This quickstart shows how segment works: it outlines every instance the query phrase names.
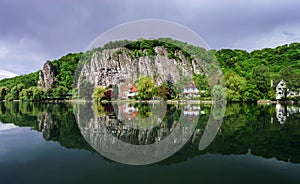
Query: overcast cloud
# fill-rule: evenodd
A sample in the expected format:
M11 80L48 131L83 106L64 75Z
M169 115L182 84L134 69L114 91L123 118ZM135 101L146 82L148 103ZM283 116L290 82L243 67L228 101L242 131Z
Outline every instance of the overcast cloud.
M40 69L45 61L59 58L67 53L84 51L95 38L104 32L113 27L125 22L142 19L162 19L176 22L190 28L202 37L210 47L215 49L226 48L236 48L250 50L266 47L273 47L291 42L300 41L300 0L241 0L237 1L231 0L195 0L171 1L153 0L149 1L135 0L109 0L105 1L93 0L88 1L74 0L51 1L29 0L25 1L7 0L1 0L0 5L0 68L20 74L29 73Z

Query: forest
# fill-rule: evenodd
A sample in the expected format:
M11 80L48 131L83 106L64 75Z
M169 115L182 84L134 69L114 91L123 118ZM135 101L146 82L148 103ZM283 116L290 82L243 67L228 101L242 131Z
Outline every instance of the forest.
M213 56L218 62L223 72L226 88L227 100L240 102L255 101L262 99L268 99L275 100L276 86L280 80L285 80L287 87L290 91L300 92L300 43L293 43L280 46L273 48L266 48L249 52L244 50L230 49L212 50L208 52L202 48L190 45L189 44L168 38L161 38L151 40L141 39L134 41L123 40L108 43L100 48L94 48L94 50L101 51L105 49L111 49L120 47L124 47L130 50L133 57L149 56L155 54L154 48L157 46L163 46L168 52L169 59L179 59L175 53L180 50L190 62L196 55L201 55L201 57L207 60ZM72 90L75 71L81 59L89 59L93 50L85 52L87 54L79 53L68 54L59 59L52 61L53 65L59 70L51 89L44 91L37 86L39 71L30 74L7 79L0 80L0 101L4 100L9 101L15 100L34 101L39 101L47 99L60 99L73 94ZM167 82L161 86L153 88L151 79L140 79L149 83L153 89L147 90L140 86L140 90L146 90L146 94L141 94L139 99L148 99L154 96L158 96L167 99L174 99L176 95L174 87ZM194 74L193 81L202 90L207 90L206 94L201 96L200 99L210 99L210 93L207 76L200 74ZM98 93L101 97L94 95L95 99L99 100L109 97L108 90L98 88L94 93ZM285 96L284 100L288 99L293 100L299 100L299 97L289 97Z

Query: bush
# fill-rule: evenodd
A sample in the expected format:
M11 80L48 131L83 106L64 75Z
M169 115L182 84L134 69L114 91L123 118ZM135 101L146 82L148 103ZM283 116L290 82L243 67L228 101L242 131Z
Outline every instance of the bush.
M92 93L92 99L96 101L101 101L105 96L105 92L107 91L104 87L98 86L95 88L93 95Z

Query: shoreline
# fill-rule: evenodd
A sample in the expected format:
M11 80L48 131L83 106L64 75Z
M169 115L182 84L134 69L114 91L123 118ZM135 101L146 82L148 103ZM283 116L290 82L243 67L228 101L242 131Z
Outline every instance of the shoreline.
M90 103L94 103L97 101L91 100L82 100L75 99L71 100L55 100L35 101L23 101L21 100L5 101L6 100L0 101L0 103L11 102L24 102L43 103ZM226 101L226 103L247 103L266 104L300 104L300 101L290 100L260 100L256 101L249 102L233 101ZM213 104L216 102L212 100L167 100L163 102L167 103L165 104ZM109 100L104 100L98 103L158 103L162 101L158 100Z

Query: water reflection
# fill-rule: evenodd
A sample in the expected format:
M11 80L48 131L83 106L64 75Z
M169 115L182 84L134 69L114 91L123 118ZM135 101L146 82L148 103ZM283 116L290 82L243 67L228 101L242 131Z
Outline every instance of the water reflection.
M105 104L105 106L113 106L107 109L116 109L113 116L108 116L98 112L94 113L91 109L104 109L102 104L96 104L98 106L93 108L94 104L87 104L77 104L75 111L77 121L82 134L89 144L98 152L102 155L117 162L134 165L143 165L157 162L167 158L177 152L191 137L197 124L198 119L198 115L193 114L185 115L183 113L182 107L177 107L174 105L170 105L158 103L146 104L139 103L137 104Z
M277 120L280 124L284 124L289 116L297 113L300 113L300 108L297 106L290 105L290 106L280 104L276 104L276 116Z
M112 159L109 151L116 150L125 155L123 151L127 149L127 154L131 154L135 157L130 160L132 164L159 161L158 164L172 164L185 161L189 158L202 155L207 153L227 155L248 154L260 156L266 158L275 158L282 161L294 163L300 163L300 121L299 105L283 105L231 104L227 105L222 124L220 122L221 113L211 113L212 107L208 104L198 106L192 105L166 105L162 111L154 104L75 104L75 117L73 109L74 105L65 103L0 103L0 122L11 127L11 123L20 127L30 127L34 130L42 132L44 139L58 142L66 148L84 149L95 153L99 152L103 156ZM138 146L147 146L147 151L154 150L147 161L143 157L140 161L138 156L145 156L146 152L140 151ZM154 124L147 124L146 118L156 120ZM214 139L206 139L213 134L217 134ZM121 155L112 155L122 159L126 157ZM163 142L167 142L168 147L161 146ZM120 146L119 142L123 142L125 146ZM75 122L79 117L80 123Z

